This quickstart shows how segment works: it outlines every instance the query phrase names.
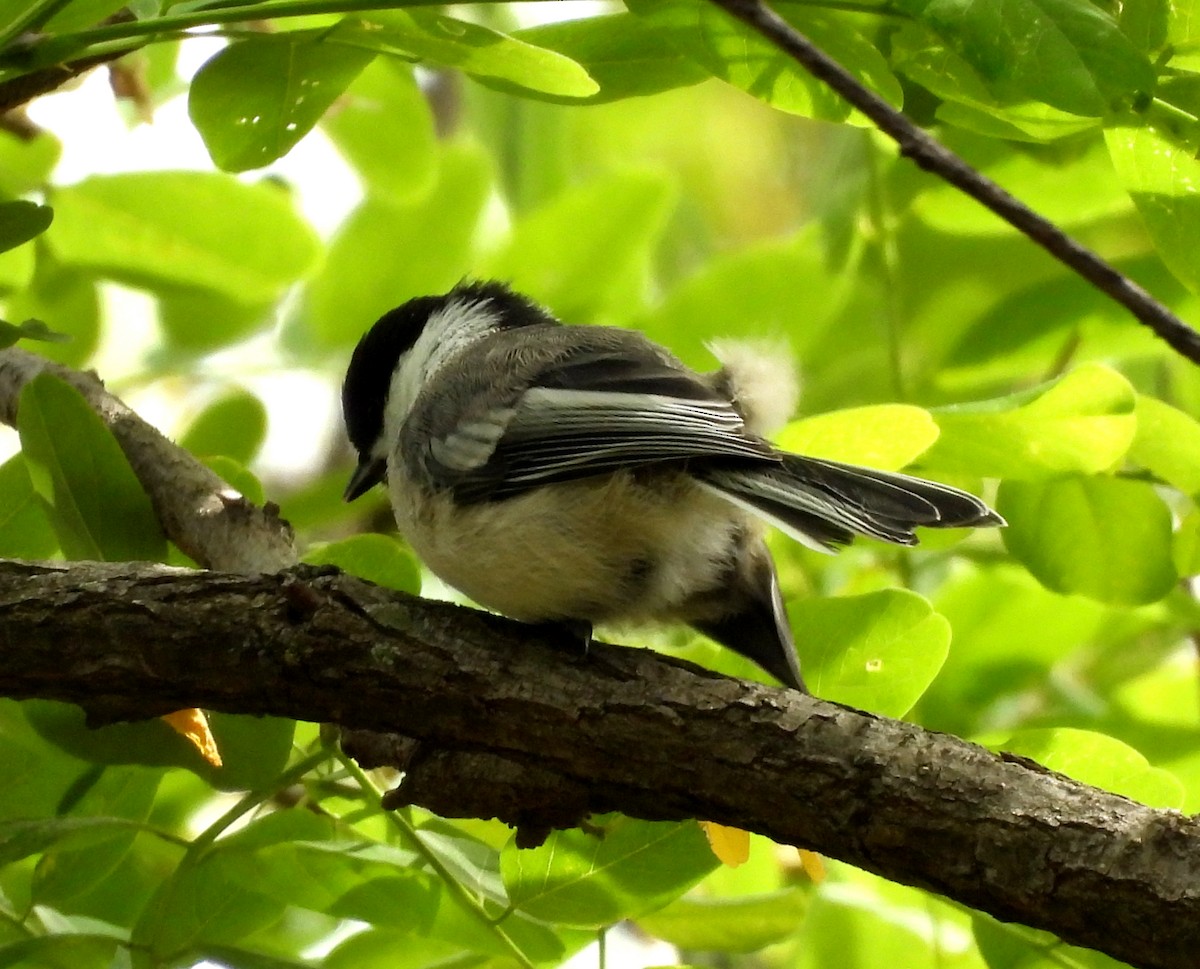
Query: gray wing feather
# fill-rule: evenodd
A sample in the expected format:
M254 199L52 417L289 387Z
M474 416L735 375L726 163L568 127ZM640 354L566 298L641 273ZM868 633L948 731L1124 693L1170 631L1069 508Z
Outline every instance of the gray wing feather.
M502 372L511 383L509 391L481 384L475 393L455 395L467 405L451 411L449 395L430 388L432 394L413 411L424 430L426 472L463 501L505 497L551 482L575 479L627 467L639 467L704 458L739 459L770 463L779 461L767 442L749 433L735 407L706 381L636 333L595 327L557 327L548 331L534 352L504 346L502 338L482 353L503 354L502 370L480 356L477 373ZM496 402L482 411L469 406L481 399Z

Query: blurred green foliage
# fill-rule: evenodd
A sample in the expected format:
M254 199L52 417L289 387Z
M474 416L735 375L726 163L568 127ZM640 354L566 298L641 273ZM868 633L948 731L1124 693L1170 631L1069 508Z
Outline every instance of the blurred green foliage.
M0 138L0 342L67 334L70 342L26 344L59 361L86 366L99 348L131 389L156 389L170 405L177 439L247 494L280 502L310 562L334 564L400 590L420 589L420 563L386 529L381 499L340 503L351 458L339 435L303 477L274 478L259 460L271 419L240 356L269 345L273 367L335 386L358 337L382 311L471 275L503 277L572 321L635 326L705 369L712 338L763 340L790 351L803 382L802 413L779 437L796 450L942 478L987 493L1011 522L1003 533L938 535L912 551L864 543L830 558L772 538L809 682L819 694L1011 750L1153 805L1200 811L1200 703L1192 638L1200 617L1189 580L1200 568L1200 372L1005 224L902 158L844 103L743 26L701 0L634 0L541 26L501 5L351 12L325 0L298 0L277 20L270 4L132 3L132 16L98 27L120 0L27 0L0 9L0 88L43 66L129 46L146 107L188 88L172 67L179 30L217 24L231 41L195 75L188 110L214 162L213 170L101 174L61 185L55 132ZM621 918L676 946L695 964L930 969L1112 965L1111 961L831 862L828 880L814 886L787 852L755 838L749 863L718 870L697 826L604 818L525 853L497 823L440 821L415 808L385 816L367 778L322 745L312 724L217 717L226 767L213 771L159 722L88 731L74 707L1 700L0 713L0 965L47 966L375 967L555 965ZM780 3L781 12L887 100L935 130L968 160L1106 255L1185 318L1199 319L1200 0L998 0L992 3ZM20 454L0 466L0 556L174 560L118 447L70 387L46 377L29 386L21 405ZM363 196L328 239L318 235L280 179L254 175L316 130L325 135L357 176ZM104 296L115 282L147 295L157 315L153 350L124 352L128 323ZM758 676L743 659L670 630L646 640L732 674Z

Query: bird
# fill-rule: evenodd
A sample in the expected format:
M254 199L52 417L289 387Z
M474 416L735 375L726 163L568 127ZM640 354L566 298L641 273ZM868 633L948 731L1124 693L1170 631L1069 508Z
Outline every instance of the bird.
M765 522L815 550L831 553L860 535L907 547L917 543L916 528L1002 526L1003 518L972 494L934 481L785 452L764 436L781 398L794 400L794 380L773 360L742 347L726 352L722 369L702 375L638 331L610 326L565 324L539 304L498 281L465 280L445 294L415 297L381 316L357 342L342 387L343 417L358 460L343 497L350 502L385 480L399 532L433 573L483 607L527 623L560 623L590 638L592 628L681 622L748 659L788 687L807 693L772 558L764 540Z

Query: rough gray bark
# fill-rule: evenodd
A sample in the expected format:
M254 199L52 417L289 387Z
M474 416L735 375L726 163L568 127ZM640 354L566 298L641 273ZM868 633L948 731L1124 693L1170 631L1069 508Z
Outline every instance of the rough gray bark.
M1166 969L1194 967L1200 947L1200 823L1079 784L1028 762L996 755L963 741L798 694L715 676L646 651L596 644L586 656L570 643L487 614L395 594L325 570L302 568L276 575L245 576L127 565L0 563L0 609L5 661L0 668L0 695L74 700L106 718L156 715L183 706L297 717L418 738L418 751L405 744L408 774L397 796L447 815L498 816L531 832L576 821L585 812L617 809L648 819L704 818L757 831L778 841L808 847L902 882L931 889L1004 919L1024 922L1138 965Z

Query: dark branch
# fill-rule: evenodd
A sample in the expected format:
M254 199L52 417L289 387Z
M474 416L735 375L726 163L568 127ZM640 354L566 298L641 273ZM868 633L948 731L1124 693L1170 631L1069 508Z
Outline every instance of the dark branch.
M1194 363L1200 363L1200 335L1146 291L1091 250L1076 241L959 158L872 91L759 0L711 0L752 28L866 115L899 145L901 153L971 196L1027 236L1116 302L1121 304L1175 350Z
M0 563L0 613L4 614L0 695L68 700L102 712L145 717L188 706L317 720L418 738L399 752L410 772L398 796L447 815L500 816L534 838L551 826L575 823L585 812L615 809L652 820L700 817L757 831L780 842L812 848L904 883L925 887L1007 920L1020 920L1146 968L1191 968L1200 949L1200 822L1151 809L945 735L841 707L812 697L719 677L641 650L596 644L587 656L530 628L471 610L406 597L327 571L302 568L276 575L247 576L129 565Z

